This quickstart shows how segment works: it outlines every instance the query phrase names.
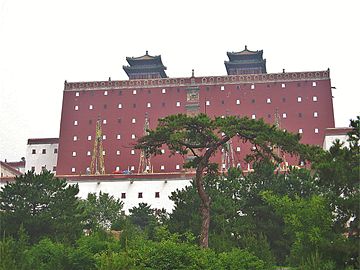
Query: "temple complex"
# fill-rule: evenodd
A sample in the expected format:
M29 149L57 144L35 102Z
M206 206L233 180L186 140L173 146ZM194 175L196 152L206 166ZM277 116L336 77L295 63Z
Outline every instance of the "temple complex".
M246 116L253 119L261 119L270 124L274 124L276 114L281 122L281 128L301 135L301 142L321 146L323 143L326 129L334 127L334 117L329 69L314 71L267 73L262 51L249 51L246 46L244 51L227 54L230 60L225 63L228 75L196 77L193 72L191 77L167 78L161 56L151 56L147 53L141 57L126 57L129 66L123 67L130 79L115 81L64 82L63 101L60 130L58 160L56 165L58 175L71 176L91 174L91 162L93 158L96 140L102 141L102 149L96 153L103 156L104 174L140 174L145 172L149 175L154 174L180 174L188 171L183 168L185 158L178 154L170 157L170 152L164 145L161 155L151 157L151 162L145 159L143 153L134 147L138 139L144 135L144 128L155 128L159 119L169 115L181 113L190 115L204 113L211 117L224 117L231 115L242 117ZM213 156L213 161L218 163L220 168L225 170L230 166L240 167L244 170L251 170L251 164L244 163L244 158L251 150L251 145L246 144L234 137L226 152ZM297 161L286 156L286 161L291 165L298 165ZM97 124L101 124L101 137L98 132Z

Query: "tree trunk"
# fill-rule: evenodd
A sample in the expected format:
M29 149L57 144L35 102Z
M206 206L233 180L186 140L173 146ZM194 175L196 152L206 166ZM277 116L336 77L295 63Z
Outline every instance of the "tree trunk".
M207 205L204 205L202 202L200 208L202 219L201 231L200 238L200 246L203 248L208 248L209 242L209 235L210 217L210 201L209 199Z
M199 164L199 165L196 171L196 176L195 178L197 191L201 200L200 210L201 214L202 222L200 236L200 246L203 248L208 248L209 227L210 225L210 202L211 202L210 198L206 192L204 187L203 180L203 172L205 168L204 164Z

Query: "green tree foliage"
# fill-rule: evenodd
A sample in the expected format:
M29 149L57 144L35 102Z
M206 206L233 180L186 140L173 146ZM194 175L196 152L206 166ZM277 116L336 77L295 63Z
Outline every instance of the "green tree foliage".
M332 256L336 262L338 267L345 265L354 266L356 269L360 267L359 251L360 229L360 205L359 201L360 195L360 117L358 116L356 120L351 120L350 125L352 129L348 134L347 146L337 140L329 151L316 156L316 158L312 165L318 179L318 184L322 191L322 194L328 199L331 209L334 214L334 221L332 227L335 233L339 234L343 234L347 236L346 240L339 240L331 249Z
M81 232L81 217L78 206L79 201L76 196L79 190L77 185L67 185L66 180L55 178L53 174L47 171L37 174L30 172L16 177L14 182L9 183L3 187L0 193L1 231L3 235L11 235L16 236L22 225L32 242L38 241L42 237L46 236L61 241L75 241Z
M112 196L107 193L102 193L101 190L98 197L95 193L89 193L87 199L81 202L84 209L85 228L90 229L94 231L100 229L109 230L114 224L118 222L125 217L121 213L123 207L123 203L120 199L116 199Z
M315 180L306 169L293 169L286 174L274 173L275 165L267 160L262 160L254 164L254 172L247 175L236 169L230 169L227 174L221 176L208 174L205 178L205 188L212 200L211 210L212 216L209 233L210 237L209 246L218 251L227 251L234 247L248 248L269 265L273 263L273 255L277 262L283 264L290 251L292 240L291 236L284 234L284 222L281 216L275 212L274 208L263 200L261 192L269 190L279 195L287 195L291 198L299 197L307 198L319 192ZM182 190L178 190L172 193L170 199L174 201L174 209L167 223L171 232L178 232L183 233L189 230L196 235L199 235L200 217L191 209L195 209L201 204L194 186L189 186Z
M139 228L144 229L148 226L156 224L157 222L156 218L154 214L154 209L150 208L152 207L146 203L139 203L139 207L134 207L131 209L129 209L130 215L129 217L131 222L135 225L141 227Z
M124 252L104 252L96 255L96 261L97 269L140 269L155 270L182 269L187 270L191 269L206 270L236 270L269 270L265 267L264 263L251 253L245 250L241 250L235 249L229 252L225 252L218 254L209 249L205 250L193 245L182 243L178 243L168 240L157 243L149 241L145 241L142 245Z
M296 197L292 199L287 196L282 196L274 195L270 192L263 192L262 195L265 200L275 208L276 212L280 214L284 219L286 228L286 232L292 235L294 239L294 241L291 247L291 260L294 265L298 265L303 260L310 257L315 251L320 252L326 250L334 240L335 236L331 229L333 215L330 208L327 199L321 196L315 195L309 198L304 198Z
M313 169L315 169L319 178L319 184L324 190L332 206L333 211L336 213L336 229L340 232L344 232L344 228L348 228L345 224L352 218L351 226L349 227L349 233L359 235L359 229L360 225L359 216L360 211L359 207L360 169L360 117L357 117L357 120L351 120L351 126L353 129L349 134L348 144L347 148L341 141L336 141L329 151L325 152L317 158L313 165Z
M200 199L200 212L201 216L200 243L201 247L208 247L208 238L210 222L210 206L211 200L205 189L203 178L205 172L214 170L215 164L210 162L211 157L224 145L233 137L238 137L244 142L249 142L255 146L253 154L248 157L248 160L257 160L266 157L271 157L278 161L281 159L274 152L272 146L276 145L281 151L285 151L291 154L299 154L306 159L309 157L309 151L305 151L305 146L299 144L300 137L278 129L274 126L269 126L262 120L253 120L246 117L242 118L231 116L223 118L219 117L212 119L203 113L192 117L182 114L168 116L159 120L159 124L155 130L149 130L149 134L139 139L138 143L136 147L145 150L147 155L154 154L161 154L160 150L163 145L167 145L172 154L179 153L183 155L191 154L194 158L186 162L185 167L191 167L196 169L196 175L194 181L197 193Z

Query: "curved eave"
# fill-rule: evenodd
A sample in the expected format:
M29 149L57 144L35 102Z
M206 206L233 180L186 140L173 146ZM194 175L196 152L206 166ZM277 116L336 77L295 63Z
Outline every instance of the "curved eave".
M168 70L166 69L168 68L163 65L156 65L138 66L125 66L124 64L123 69L125 70L138 71L142 71L147 72L163 70Z
M155 73L159 73L161 78L167 78L165 71L167 68L164 66L151 66L145 67L143 66L139 67L127 66L123 66L123 70L125 71L129 78L130 78L130 75L137 74L146 74Z
M262 59L263 57L263 50L258 51L254 51L244 50L240 52L227 52L227 55L231 62L232 61L241 60L241 59L253 57L258 59Z
M256 58L256 61L252 60L230 61L224 61L225 65L234 66L251 65L261 65L266 64L266 60L265 59L257 60Z
M126 57L126 59L130 66L149 65L163 65L161 58L161 56L155 56L143 55L145 56L137 57Z

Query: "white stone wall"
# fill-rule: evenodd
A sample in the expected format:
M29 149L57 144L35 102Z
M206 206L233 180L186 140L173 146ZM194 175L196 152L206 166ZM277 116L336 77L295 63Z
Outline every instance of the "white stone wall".
M177 189L182 190L185 186L190 185L190 179L179 179L175 180L171 179L163 180L146 180L144 179L131 181L127 179L128 180L110 180L106 181L102 180L101 182L91 180L77 181L68 181L69 184L73 184L78 183L80 192L78 196L85 199L89 193L94 193L99 194L99 192L108 193L116 198L121 199L124 203L124 210L126 214L129 214L129 209L141 203L147 203L153 208L165 208L167 212L172 212L173 208L173 203L169 198L172 192ZM122 200L121 196L122 192L126 194L126 198ZM159 198L155 198L155 192L159 192ZM138 198L140 191L142 194L142 198Z
M336 139L340 140L340 142L344 142L344 146L349 146L349 143L347 142L348 136L346 135L326 135L324 141L323 145L323 149L328 151L335 141Z
M58 147L58 143L53 143L55 144L29 144L27 145L26 156L26 163L25 170L27 171L32 170L33 167L36 173L40 173L44 165L48 171L56 172L57 171L53 169L56 168L58 154L57 153ZM44 148L46 153L44 155L43 152ZM33 150L35 150L35 154L33 154Z

